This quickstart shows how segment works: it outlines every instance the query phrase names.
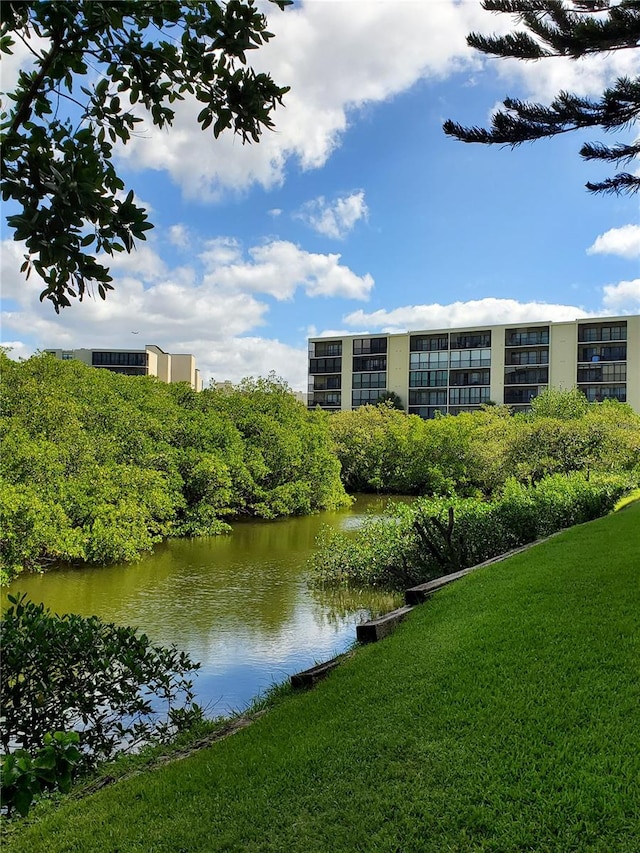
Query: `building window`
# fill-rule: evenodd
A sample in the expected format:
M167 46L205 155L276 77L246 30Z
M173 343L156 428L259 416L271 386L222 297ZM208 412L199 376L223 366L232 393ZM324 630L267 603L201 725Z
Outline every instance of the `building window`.
M313 346L313 355L316 357L323 357L342 356L342 341L322 341L320 342L316 342Z
M409 387L434 387L447 386L448 382L448 370L436 370L434 371L411 371L409 375Z
M450 388L449 393L449 401L450 405L479 405L488 402L490 398L490 389L487 387L468 387L464 388Z
M627 378L627 367L626 363L602 363L578 368L578 382L582 383L599 382L624 382Z
M448 334L442 335L410 335L410 352L448 350Z
M505 385L513 385L517 384L526 385L548 383L548 367L509 367L505 369Z
M545 390L546 386L530 386L526 387L518 386L504 387L504 404L527 405L540 393Z
M317 391L330 390L339 390L341 387L341 374L335 375L322 375L313 377L313 381L311 390Z
M450 349L474 349L484 347L490 347L491 343L491 331L482 331L484 332L470 333L451 334L450 343Z
M92 366L101 366L105 367L118 366L123 366L148 367L148 354L145 352L120 352L114 351L110 352L104 351L94 351L92 354Z
M353 344L353 355L378 354L387 353L387 337L380 337L378 338L372 338L354 339Z
M410 354L410 370L421 370L430 369L447 368L449 356L447 351L442 352L418 352Z
M309 371L311 374L322 373L337 373L341 372L342 365L341 364L342 360L339 356L332 358L310 358Z
M125 375L136 376L140 375L141 376L146 375L148 368L131 366L119 366L93 365L98 369L104 369L114 373Z
M387 356L359 356L353 358L353 372L378 371L385 371L387 366Z
M488 367L491 363L491 349L478 349L450 351L450 365L452 369L459 368L469 368Z
M578 346L578 362L589 362L596 363L600 361L625 361L627 356L627 348L625 343L620 345L604 345L582 346Z
M465 386L486 385L490 384L490 369L483 369L475 371L451 371L449 377L449 385L454 386Z
M545 327L531 327L523 328L507 329L505 335L505 342L506 346L528 346L545 344L549 344L549 329L546 325Z
M466 412L472 412L478 410L479 406L474 404L469 405L459 406L449 406L448 413L451 415L457 415Z
M548 364L548 348L541 348L529 350L508 349L505 354L505 365Z
M374 389L372 390L364 389L362 390L354 390L352 393L352 405L355 407L368 404L375 404L382 394L384 389Z
M314 391L311 396L309 403L310 406L320 405L322 407L341 407L341 391Z
M354 374L352 380L354 389L368 388L372 388L382 389L386 388L386 372L374 372L370 373L358 373Z
M614 325L608 324L580 324L578 327L578 342L584 342L623 341L627 339L627 325L625 321Z
M446 390L409 390L409 406L441 406L446 407L447 399L447 394Z
M409 414L417 415L424 419L433 419L439 414L443 415L447 413L446 405L441 407L433 406L425 406L409 407Z
M626 385L578 385L578 390L585 394L589 402L600 402L606 399L615 399L621 402L626 402Z
M62 352L62 357L61 355L62 360L72 360L74 357L73 352Z

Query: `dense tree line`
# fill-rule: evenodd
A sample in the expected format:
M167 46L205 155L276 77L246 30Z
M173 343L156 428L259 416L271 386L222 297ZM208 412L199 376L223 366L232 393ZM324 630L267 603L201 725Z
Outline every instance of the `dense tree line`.
M507 407L490 406L476 412L424 421L383 404L328 416L319 410L310 413L278 378L247 379L231 390L208 389L197 394L185 384L166 385L153 378L123 376L42 354L18 363L2 354L1 358L2 446L0 461L0 558L5 580L25 568L39 568L56 561L104 563L134 559L165 537L215 534L229 530L228 522L239 517L272 518L336 507L349 501L345 492L367 491L438 496L446 495L491 497L499 494L510 477L523 484L535 484L548 475L575 472L628 473L632 479L640 477L640 417L629 406L612 401L590 405L580 393L549 391L534 400L531 414L513 416Z
M544 476L534 484L524 485L511 477L492 499L477 497L422 497L409 504L389 504L383 516L367 516L362 526L355 531L338 531L324 527L311 562L313 584L336 586L372 586L401 590L474 565L573 525L590 521L608 513L638 480L622 473L596 473L588 479L582 471Z
M348 501L340 480L340 469L324 413L307 411L278 378L247 380L228 392L211 389L196 394L186 384L168 385L149 377L129 377L91 368L77 361L61 361L45 354L18 363L1 354L2 452L0 460L0 557L6 578L25 568L42 567L55 560L101 563L133 559L166 536L205 535L228 531L228 521L241 516L267 518L333 508Z
M336 413L329 422L342 468L343 481L347 491L376 491L388 493L427 495L490 496L500 491L510 476L524 484L534 484L547 475L574 472L633 472L640 477L640 416L627 405L614 400L590 404L580 392L551 389L534 399L531 413L514 415L507 406L487 406L477 411L425 421L384 406L366 406L354 411Z

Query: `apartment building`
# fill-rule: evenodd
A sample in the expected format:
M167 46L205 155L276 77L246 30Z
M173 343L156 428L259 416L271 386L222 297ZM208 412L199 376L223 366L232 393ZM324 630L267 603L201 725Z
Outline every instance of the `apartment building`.
M154 376L167 383L180 382L188 382L195 391L202 391L202 382L199 371L195 364L195 357L190 354L173 354L164 352L161 348L155 345L145 345L144 349L129 350L117 349L78 349L72 350L48 349L47 352L62 360L77 359L91 366L126 375L145 375Z
M309 339L309 372L308 405L332 411L349 410L378 400L384 392L393 392L400 397L405 411L425 418L474 410L487 403L508 404L515 411L527 411L533 398L546 388L579 388L591 402L611 398L628 403L640 413L640 315L615 317L589 318L566 322L493 325L448 329L419 330L400 334L360 335Z

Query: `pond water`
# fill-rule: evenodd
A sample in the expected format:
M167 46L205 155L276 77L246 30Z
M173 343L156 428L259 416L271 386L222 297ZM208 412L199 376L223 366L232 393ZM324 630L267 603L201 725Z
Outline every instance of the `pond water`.
M354 530L368 511L381 512L387 499L360 495L352 506L339 512L267 522L243 522L235 525L232 535L167 541L137 563L76 569L60 568L41 575L22 574L8 590L11 594L26 593L34 602L41 602L58 614L73 612L86 616L95 614L105 621L139 627L155 643L166 645L174 643L202 665L195 678L196 699L210 717L244 709L253 698L293 674L346 650L355 641L355 625L399 605L399 598L373 591L347 593L312 590L308 588L308 561L321 526ZM7 606L6 589L2 597L3 608Z

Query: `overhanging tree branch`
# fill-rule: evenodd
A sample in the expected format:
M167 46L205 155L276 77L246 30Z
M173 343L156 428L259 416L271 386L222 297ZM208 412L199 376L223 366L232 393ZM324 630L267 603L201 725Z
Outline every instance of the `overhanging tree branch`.
M575 59L589 55L640 47L640 2L636 0L573 0L485 0L482 5L488 11L514 15L528 29L503 36L483 36L473 32L467 39L469 45L489 55L532 60L563 56ZM443 126L444 132L463 142L517 146L522 143L590 127L601 127L606 131L616 131L632 126L640 116L640 78L621 77L596 100L561 91L549 106L506 97L502 109L493 114L490 128L468 127L448 119ZM640 151L636 143L612 147L599 143L587 143L579 152L585 160L621 163L634 159ZM640 178L625 171L603 181L585 185L591 192L622 193L636 192L640 187Z
M245 55L273 38L253 0L219 2L132 0L117 2L15 2L4 0L0 28L0 51L10 54L15 36L27 44L32 33L49 42L48 49L36 57L34 72L20 74L16 89L4 98L0 123L2 198L18 207L18 213L6 217L16 239L24 241L28 251L22 269L28 274L34 268L46 283L40 299L49 298L56 311L95 288L102 299L112 287L108 269L97 261L95 252L130 251L152 226L144 209L135 204L132 190L123 198L124 184L111 163L114 143L126 144L140 118L133 110L140 103L157 127L171 126L175 115L171 105L191 94L201 103L197 121L203 131L211 127L214 138L229 128L245 142L258 142L263 131L273 127L272 113L289 89L277 85L267 73L255 74ZM52 109L51 98L62 95L77 104L80 91L88 98L79 110L60 119ZM88 56L99 64L100 78L90 89L80 83L89 72ZM270 0L283 9L292 0Z

